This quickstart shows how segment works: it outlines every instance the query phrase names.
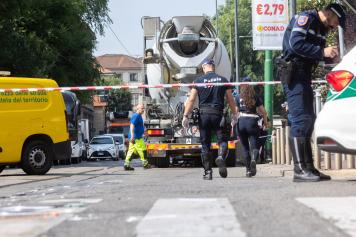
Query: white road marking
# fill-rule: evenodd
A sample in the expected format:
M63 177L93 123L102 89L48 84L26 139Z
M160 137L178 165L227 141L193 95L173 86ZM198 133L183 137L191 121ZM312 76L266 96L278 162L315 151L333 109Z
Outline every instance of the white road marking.
M241 229L234 210L227 198L218 198L216 199L158 199L151 209L138 225L136 231L137 237L163 237L167 236L174 237L217 237L215 236L224 237L232 236L237 237L245 237L246 235Z
M297 202L298 201L311 208L318 212L320 216L334 223L338 227L352 237L356 237L356 197L321 197L319 198L297 198Z
M31 237L38 236L64 221L68 219L74 221L78 221L92 218L92 216L84 217L80 217L76 215L86 209L86 204L92 204L100 202L102 199L60 199L56 200L50 200L41 202L41 203L52 204L57 204L53 206L17 206L5 208L2 208L0 212L0 237ZM29 211L33 209L33 212Z

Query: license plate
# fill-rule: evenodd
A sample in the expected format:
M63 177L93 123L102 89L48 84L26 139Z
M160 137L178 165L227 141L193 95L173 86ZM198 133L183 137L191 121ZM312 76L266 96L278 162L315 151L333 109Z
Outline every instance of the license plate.
M98 155L104 155L104 153L102 152L98 152Z

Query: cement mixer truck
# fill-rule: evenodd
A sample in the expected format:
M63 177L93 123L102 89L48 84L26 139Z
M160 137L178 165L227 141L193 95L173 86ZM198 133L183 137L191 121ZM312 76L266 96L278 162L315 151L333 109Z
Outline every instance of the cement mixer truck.
M190 89L186 87L180 87L179 83L192 83L195 78L202 74L201 65L204 59L214 59L216 66L216 72L229 80L231 75L231 65L227 50L217 35L215 30L210 21L205 16L177 16L164 23L157 17L143 17L141 21L144 33L144 58L146 83L157 88L149 88L149 94L152 100L146 106L145 122L147 139L147 156L150 163L160 167L168 167L170 163L174 164L192 160L195 164L201 164L200 156L201 150L198 122L199 110L196 105L190 118L190 125L188 130L184 130L181 125L185 102L188 98ZM236 141L229 141L229 153L226 162L228 166L235 166L235 151ZM174 88L161 87L162 84L175 84ZM218 145L214 142L211 147L217 151ZM226 131L229 137L231 127Z

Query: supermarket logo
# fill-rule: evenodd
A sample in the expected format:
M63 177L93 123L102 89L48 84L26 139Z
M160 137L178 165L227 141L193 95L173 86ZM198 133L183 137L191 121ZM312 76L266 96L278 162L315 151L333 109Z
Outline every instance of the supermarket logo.
M266 26L258 25L257 27L257 31L260 32L277 32L284 31L285 29L285 27L283 26Z

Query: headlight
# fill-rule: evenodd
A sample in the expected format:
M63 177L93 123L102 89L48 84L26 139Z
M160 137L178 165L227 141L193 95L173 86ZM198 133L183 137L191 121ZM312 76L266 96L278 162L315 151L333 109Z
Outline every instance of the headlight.
M109 147L109 150L114 150L114 147Z

